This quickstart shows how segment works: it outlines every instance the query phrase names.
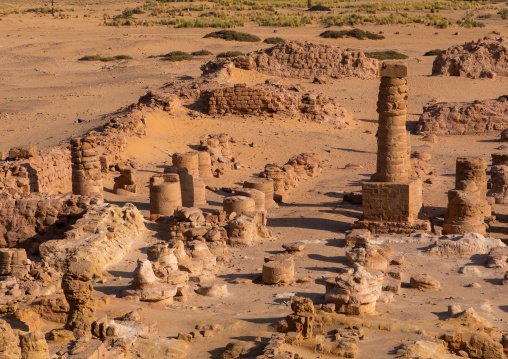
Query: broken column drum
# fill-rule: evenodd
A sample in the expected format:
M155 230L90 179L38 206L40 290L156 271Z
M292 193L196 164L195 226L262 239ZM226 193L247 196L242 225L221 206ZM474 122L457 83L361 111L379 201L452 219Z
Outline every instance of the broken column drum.
M185 207L195 207L199 205L206 204L205 189L205 183L199 177L199 170L191 170L184 168L169 167L165 169L164 173L173 173L178 175L180 183L182 205Z
M294 281L294 254L281 253L269 256L264 258L264 263L262 271L262 279L264 283L269 284L288 284Z
M253 198L242 196L231 196L233 197L228 197L223 200L223 210L228 214L234 212L238 215L242 214L246 212L250 212L255 211L255 201Z
M499 204L503 204L508 203L508 166L504 165L497 165L491 167L491 188L489 192L489 196L495 198L495 203Z
M199 156L198 152L188 152L183 154L175 153L172 157L173 163L173 167L180 168L186 168L194 174L198 175L199 172ZM194 173L196 170L198 173Z
M265 209L265 193L259 190L251 188L243 188L239 189L235 189L234 192L235 196L243 196L253 198L255 202L255 210L258 211L264 211Z
M459 189L451 190L448 193L448 211L444 218L443 229L444 233L449 234L461 234L471 232L485 234L486 230L486 226L484 223L484 217L482 210L480 197L476 193L476 184L472 181L465 181L461 183Z
M478 188L479 192L478 194L481 200L485 199L487 191L487 181L486 174L487 164L483 157L462 157L456 159L456 188L459 188L459 183L463 181L473 180Z
M265 193L265 207L267 208L276 207L277 205L274 200L274 183L272 179L266 178L252 178L252 179L245 181L243 187L246 188L251 188L259 190Z
M101 170L101 166L98 153L95 149L95 137L88 137L86 138L74 138L70 140L71 148L72 176L72 190L73 194L78 195L92 196L101 195L102 197L103 189Z
M212 170L210 153L205 151L200 151L199 153L198 151L199 167L199 174L201 178L208 178L213 177Z
M174 211L177 207L182 206L182 201L179 174L160 174L150 178L150 214L154 215L173 216Z

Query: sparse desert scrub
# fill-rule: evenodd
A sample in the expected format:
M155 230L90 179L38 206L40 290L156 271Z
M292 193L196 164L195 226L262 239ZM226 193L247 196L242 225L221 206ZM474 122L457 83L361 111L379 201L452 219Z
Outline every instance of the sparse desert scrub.
M253 42L259 42L262 40L258 36L246 33L239 32L231 30L220 30L222 31L213 32L208 34L203 37L206 38L216 38L223 39L227 41Z
M261 26L291 27L297 27L304 26L308 24L312 24L313 16L305 15L301 13L289 14L284 14L269 12L253 12L248 14L249 20L257 23Z
M206 56L213 55L210 51L206 50L203 49L203 50L196 51L192 52L191 53L192 56Z
M469 28L482 28L486 25L475 20L474 15L474 14L475 13L467 11L469 12L466 12L463 18L457 21L457 24L462 27Z
M408 57L409 56L405 55L393 50L389 50L387 51L369 52L365 52L365 56L370 58L374 58L380 60L380 61L385 60L398 60L407 59Z
M313 5L315 6L311 6L307 11L331 11L331 8L330 8L326 6L320 5Z
M219 58L230 58L239 56L243 55L243 53L238 51L226 51L228 52L223 52L218 54L216 57Z
M435 56L439 55L442 51L441 49L435 49L433 50L428 51L422 56Z
M496 13L500 15L502 19L508 19L508 8L504 8L502 9L501 9Z
M216 18L208 17L200 18L202 17L195 19L183 20L175 27L180 28L224 28L242 27L246 24L243 19L234 17L230 18Z
M279 37L268 37L270 38L266 38L263 42L269 44L279 44L285 42L285 40Z
M447 18L437 15L430 14L422 15L413 15L405 13L401 14L379 15L347 14L349 15L327 15L322 18L322 23L326 26L342 26L347 25L351 26L369 23L378 25L403 24L420 23L429 26L435 26L441 28L447 28L451 26L452 22Z
M371 39L375 40L386 39L383 35L376 34L358 29L355 29L349 30L343 30L339 31L329 30L322 33L318 36L325 38L331 38L335 39L349 37L356 38L362 40L367 39Z
M168 53L159 55L154 55L148 57L151 58L159 58L164 61L178 62L180 61L193 60L194 56L193 55L183 51L173 51Z
M104 57L100 55L88 55L78 59L78 61L94 61L109 62L119 60L125 60L132 59L132 57L127 55L118 55L110 57Z

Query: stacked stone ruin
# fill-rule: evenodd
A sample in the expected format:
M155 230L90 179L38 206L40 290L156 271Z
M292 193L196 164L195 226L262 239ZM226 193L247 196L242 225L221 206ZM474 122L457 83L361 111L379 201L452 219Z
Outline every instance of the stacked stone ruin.
M432 71L433 76L434 75L463 76L473 78L493 78L497 76L508 76L508 57L506 50L508 43L508 37L487 36L482 39L451 47L439 54L434 61Z
M275 113L293 117L301 117L315 122L332 125L337 128L344 128L352 118L352 113L341 106L328 96L310 91L300 86L289 87L277 84L266 84L249 87L245 84L237 84L231 87L218 88L209 92L208 114L212 116L234 114L244 114L257 115Z
M116 194L135 193L137 192L136 175L136 171L131 168L120 169L120 176L114 178L114 183L113 192Z
M487 189L487 182L486 173L487 165L485 160L481 157L465 157L456 159L456 188L448 192L448 209L443 226L443 231L448 234L458 234L470 232L474 232L484 234L486 230L485 219L491 217L491 208L486 199Z
M457 135L469 135L498 132L508 128L508 121L506 115L508 108L508 96L502 96L492 100L476 100L472 102L431 102L424 106L422 114L419 119L416 130L416 134Z
M323 169L323 162L315 153L303 153L291 158L285 165L281 166L274 164L266 164L264 171L260 173L260 178L268 178L273 180L274 188L274 194L281 199L284 199L290 189L296 187L301 180L317 176Z
M103 191L101 167L98 153L95 148L96 137L88 137L84 138L74 138L70 140L71 146L72 178L72 194L89 196L102 195Z
M237 159L233 156L231 148L231 140L230 136L224 133L214 135L205 135L200 138L199 150L200 162L200 175L204 178L210 177L213 174L218 177L225 169L234 169L237 163ZM204 154L208 152L210 165L208 165L208 157ZM211 172L209 172L209 166L211 166Z
M363 52L357 50L345 49L335 46L296 41L287 41L271 48L254 52L235 58L234 63L236 67L248 70L256 70L262 73L282 77L305 78L313 78L317 76L325 76L334 78L355 77L369 79L379 77L379 62L375 59L367 58Z
M152 220L162 216L173 216L175 209L182 206L182 194L179 175L175 173L169 173L165 174L159 174L151 177L149 186L150 194L150 213Z
M381 81L377 106L379 117L377 164L375 181L362 183L363 219L353 224L353 228L368 228L371 232L386 233L410 233L415 230L430 231L430 223L418 218L422 205L422 186L421 179L409 177L410 159L410 139L406 127L406 118L408 98L407 75L407 64L398 62L396 63L383 63L381 71Z

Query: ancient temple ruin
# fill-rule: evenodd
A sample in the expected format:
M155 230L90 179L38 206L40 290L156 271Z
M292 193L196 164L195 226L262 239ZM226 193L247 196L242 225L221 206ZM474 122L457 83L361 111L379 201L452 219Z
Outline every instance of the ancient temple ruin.
M406 128L406 118L408 99L407 74L407 64L399 62L382 63L377 111L379 116L377 164L377 172L373 181L363 183L362 187L363 199L363 219L353 224L353 228L366 228L373 232L384 233L410 233L416 230L430 231L430 223L418 218L422 205L422 183L419 178L409 178L410 152L410 138Z

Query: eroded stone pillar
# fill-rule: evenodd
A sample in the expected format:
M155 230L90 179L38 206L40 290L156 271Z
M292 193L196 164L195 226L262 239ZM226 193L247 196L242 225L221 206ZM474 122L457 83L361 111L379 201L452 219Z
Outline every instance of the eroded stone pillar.
M178 207L182 206L182 200L179 175L177 174L161 174L150 177L150 214L155 216L159 215L164 216L173 216L174 210Z
M72 176L72 190L73 194L78 195L92 196L101 195L102 197L103 189L101 170L101 166L98 153L95 149L95 137L88 137L86 138L74 138L70 140L71 148Z

